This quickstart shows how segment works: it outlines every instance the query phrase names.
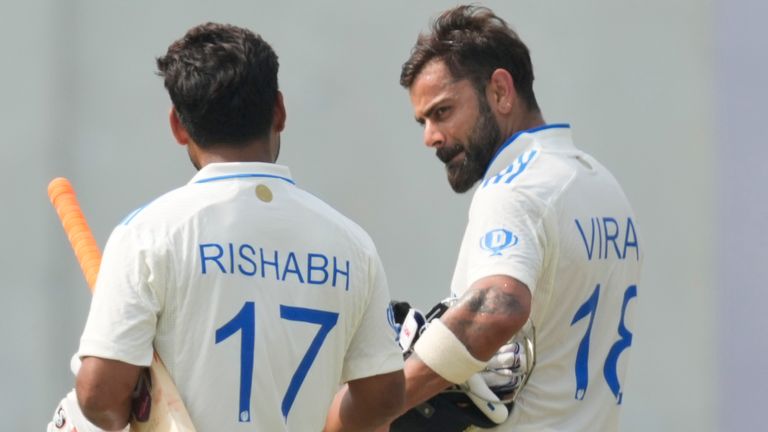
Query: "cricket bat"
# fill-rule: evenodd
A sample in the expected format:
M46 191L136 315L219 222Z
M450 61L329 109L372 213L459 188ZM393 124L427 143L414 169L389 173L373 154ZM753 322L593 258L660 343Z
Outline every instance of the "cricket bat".
M49 183L48 194L61 222L91 291L95 290L95 284L101 261L101 253L83 214L71 183L65 178L59 177ZM151 403L149 418L145 421L138 421L133 417L130 424L130 431L147 432L194 432L195 428L180 396L167 370L155 351L149 370Z

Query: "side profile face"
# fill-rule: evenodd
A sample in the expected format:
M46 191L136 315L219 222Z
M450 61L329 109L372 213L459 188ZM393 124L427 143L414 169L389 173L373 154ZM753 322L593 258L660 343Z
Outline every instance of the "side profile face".
M424 127L424 142L427 146L436 150L436 155L445 165L449 183L455 192L464 193L482 178L495 150L501 141L501 132L484 94L480 94L468 79L456 80L442 60L433 60L425 65L410 87L410 97L416 121Z

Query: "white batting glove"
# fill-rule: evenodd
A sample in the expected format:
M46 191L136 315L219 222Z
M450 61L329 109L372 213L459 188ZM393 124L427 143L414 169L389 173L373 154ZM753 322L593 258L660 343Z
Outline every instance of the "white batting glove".
M74 389L64 397L55 410L52 421L47 426L47 432L108 432L94 425L86 419L79 406ZM127 426L119 432L129 432L129 426Z
M483 379L489 387L498 393L512 393L522 382L527 370L528 362L525 350L521 344L517 342L512 342L501 347L497 352L489 361L485 369L480 372Z
M519 342L511 342L501 347L487 363L487 369L492 370L504 370L506 374L515 374L524 373L527 369L527 360L524 349Z
M400 327L398 338L398 342L404 354L411 352L416 341L424 330L427 324L424 316L417 308L410 308Z
M476 373L466 382L460 386L465 392L469 398L482 413L489 419L497 424L503 423L507 418L510 412L509 409L493 390L491 390L480 374Z

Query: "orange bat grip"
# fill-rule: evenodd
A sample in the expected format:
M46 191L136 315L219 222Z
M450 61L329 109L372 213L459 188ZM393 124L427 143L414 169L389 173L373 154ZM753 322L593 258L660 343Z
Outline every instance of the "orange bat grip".
M101 252L84 216L71 183L66 178L60 177L52 180L48 186L48 196L58 215L91 291L95 289L95 284L101 261Z

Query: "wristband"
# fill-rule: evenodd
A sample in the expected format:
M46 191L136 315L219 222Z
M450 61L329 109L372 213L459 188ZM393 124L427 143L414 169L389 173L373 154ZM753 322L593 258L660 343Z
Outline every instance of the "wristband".
M415 344L414 351L425 364L436 373L448 381L457 384L465 382L474 374L484 369L486 362L474 358L461 341L438 318L430 322L427 328Z

